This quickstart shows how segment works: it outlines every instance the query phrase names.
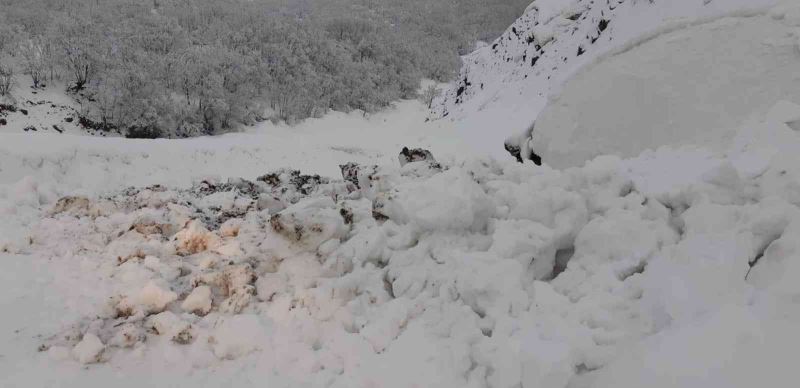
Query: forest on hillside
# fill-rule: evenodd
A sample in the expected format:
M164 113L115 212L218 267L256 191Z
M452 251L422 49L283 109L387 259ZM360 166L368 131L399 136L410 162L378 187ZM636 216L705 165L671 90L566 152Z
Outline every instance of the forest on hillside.
M41 87L50 83L62 84L81 102L82 115L101 129L116 129L133 137L178 137L219 133L261 120L270 119L290 122L323 115L330 110L374 112L400 99L417 97L421 79L449 81L460 68L460 56L472 50L476 42L494 39L519 15L531 0L87 0L0 0L0 94L13 95L13 87Z

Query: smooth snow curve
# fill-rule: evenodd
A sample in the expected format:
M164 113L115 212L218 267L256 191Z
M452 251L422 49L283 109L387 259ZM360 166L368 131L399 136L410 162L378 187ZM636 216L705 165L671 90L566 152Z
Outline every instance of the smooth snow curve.
M668 1L622 0L603 1L587 0L536 0L526 11L499 39L464 57L464 63L459 78L435 104L435 116L454 121L459 131L473 148L497 157L508 157L503 149L503 142L509 136L522 131L533 123L551 96L578 71L620 51L664 33L684 28L690 25L726 16L742 16L763 13L779 0L678 0ZM619 107L619 111L635 107Z
M736 127L752 114L762 114L779 100L800 101L800 50L796 29L789 21L763 16L727 18L663 35L585 69L565 83L560 95L553 97L537 119L533 140L534 148L550 166L561 168L579 165L599 155L612 154L629 157L660 146L694 144L720 149L736 134Z

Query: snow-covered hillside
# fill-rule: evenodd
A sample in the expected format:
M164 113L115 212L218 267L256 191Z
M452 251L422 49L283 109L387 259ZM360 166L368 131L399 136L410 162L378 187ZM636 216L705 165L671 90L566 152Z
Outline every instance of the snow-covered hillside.
M503 140L508 136L524 130L532 124L551 96L558 94L563 83L579 70L666 33L727 15L749 15L763 12L777 0L678 0L674 1L624 0L535 0L526 11L499 39L467 56L459 78L436 104L434 116L454 120L475 148L500 157L503 153Z
M14 97L8 96L0 98L0 133L19 133L28 132L32 134L37 132L62 134L63 133L119 136L119 134L108 134L85 127L80 123L81 107L72 96L63 91L67 88L62 84L46 84L35 89L31 87L19 87L14 89ZM26 76L18 75L14 77L14 85L27 85Z
M418 101L405 101L392 110L371 116L337 113L293 127L265 124L242 133L190 139L134 140L24 131L0 134L0 387L251 387L688 388L790 387L796 385L795 360L800 341L800 102L796 92L800 4L793 1L764 10L752 10L753 1L640 1L618 4L602 1L592 9L556 7L562 2L540 1L510 30L516 38L503 37L505 52L529 47L520 22L542 40L536 67L498 60L489 68L493 48L482 50L486 60L467 68L485 79L483 91L472 84L445 120L425 121L427 110ZM608 124L615 118L586 109L613 110L613 103L596 101L615 91L629 95L619 117L627 129L609 133L652 150L594 157L597 149L573 147L577 153L545 154L545 166L492 158L474 150L501 150L504 136L527 126L555 89L564 88L540 117L543 133L567 122ZM663 100L680 66L698 86L729 80L736 83L708 93L708 114L673 118L657 110L636 108L650 89ZM615 78L607 85L591 77L654 71L653 59L669 74L643 81L644 92ZM589 41L583 54L571 56L548 80L538 64L564 63L555 52ZM723 71L713 80L700 68L716 61ZM678 142L651 133L674 128ZM558 169L546 163L561 157L572 168ZM553 27L552 40L537 27ZM529 75L507 69L541 69ZM593 138L599 148L611 140Z

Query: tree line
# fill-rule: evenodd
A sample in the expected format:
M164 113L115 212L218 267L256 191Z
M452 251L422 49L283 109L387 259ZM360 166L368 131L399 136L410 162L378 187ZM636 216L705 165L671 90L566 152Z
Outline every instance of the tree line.
M446 82L458 72L460 56L470 51L477 40L489 40L499 35L522 11L529 0L0 0L0 92L4 92L4 74L21 72L28 76L33 87L62 81L81 103L81 115L100 129L117 129L135 137L182 137L223 132L264 119L295 121L320 116L330 110L372 112L390 105L396 99L415 98L422 78Z

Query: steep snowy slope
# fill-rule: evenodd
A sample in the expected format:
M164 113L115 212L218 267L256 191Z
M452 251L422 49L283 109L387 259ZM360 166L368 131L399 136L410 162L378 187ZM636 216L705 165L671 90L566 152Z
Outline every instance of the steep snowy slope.
M777 1L773 0L654 0L536 0L523 15L496 41L466 56L459 80L444 94L435 108L435 116L456 121L461 130L476 148L499 156L504 154L502 143L506 137L531 125L551 95L557 94L562 84L580 69L666 32L726 15L745 15L757 13Z

